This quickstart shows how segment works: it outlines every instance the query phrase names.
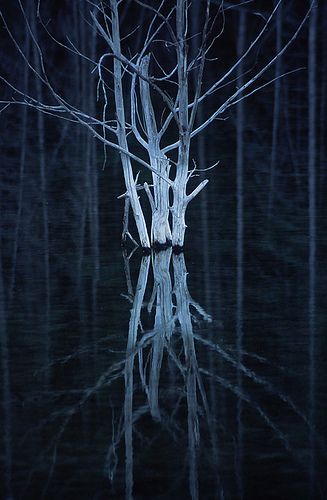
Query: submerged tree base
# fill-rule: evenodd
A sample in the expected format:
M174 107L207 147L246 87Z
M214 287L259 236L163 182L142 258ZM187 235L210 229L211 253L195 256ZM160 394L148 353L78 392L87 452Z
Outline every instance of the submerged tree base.
M171 240L167 239L165 243L161 243L157 241L154 242L151 246L152 247L144 246L140 246L136 245L135 244L134 249L141 248L143 254L146 255L150 255L152 252L157 253L167 250L168 248L172 248L173 253L177 255L183 253L184 251L184 246L178 245L173 245ZM121 247L125 250L127 250L128 245L126 240L122 240L121 245Z
M152 249L156 252L157 252L168 249L168 248L172 247L172 242L170 239L166 239L166 242L164 243L162 243L158 241L154 241L152 245Z
M173 253L177 255L183 253L184 251L184 246L177 245L173 245Z
M142 250L144 254L152 253L150 252L152 251L155 253L157 253L165 251L170 248L172 248L173 253L177 255L183 253L184 251L184 246L177 245L173 245L171 240L167 240L166 243L154 242L151 247L151 248L146 247L142 247Z

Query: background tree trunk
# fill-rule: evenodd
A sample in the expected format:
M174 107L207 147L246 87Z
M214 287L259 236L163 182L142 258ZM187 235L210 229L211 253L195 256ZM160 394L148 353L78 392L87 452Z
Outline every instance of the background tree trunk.
M236 112L236 145L237 149L236 154L236 208L237 212L236 223L236 250L237 266L236 289L236 325L237 347L237 384L240 395L242 394L243 382L243 377L241 367L243 359L243 297L244 275L243 269L244 259L244 157L244 141L243 137L244 123L244 101L241 100L237 105ZM239 499L243 499L243 449L244 445L243 440L243 402L242 397L239 397L237 403L237 442L236 465L236 472ZM246 12L242 9L239 14L239 20L237 40L237 56L239 59L244 52L245 48L246 18ZM241 62L238 67L237 72L237 84L241 87L244 82L244 66Z
M309 271L309 333L310 337L309 346L309 401L310 441L309 445L310 453L310 488L309 495L313 498L315 491L315 420L316 416L315 403L315 388L316 384L315 365L315 325L316 303L316 167L317 151L316 128L316 110L317 102L316 95L317 91L316 76L317 69L316 60L317 13L318 9L318 0L312 11L309 23L308 58L308 104L309 108L308 117L308 196L309 202L308 206L309 236L309 259L308 263Z
M273 211L276 171L276 167L278 144L278 137L280 121L280 108L281 86L281 80L279 77L282 73L282 60L280 57L276 62L275 66L275 70L274 97L273 121L271 155L270 168L270 184L269 197L268 216L271 217ZM282 49L282 3L278 9L276 15L276 54ZM274 0L276 5L278 0Z
M39 162L40 188L40 195L42 210L43 242L44 283L45 287L45 313L46 321L48 321L50 310L50 277L49 254L49 238L48 207L47 184L47 173L45 157L45 136L44 117L43 113L37 113L38 146ZM35 42L33 45L33 54L34 66L38 74L41 74L41 66L38 51ZM41 103L43 100L43 95L42 84L39 78L35 76L35 85L37 98ZM38 39L36 22L35 21L35 13L31 11L31 24L36 40Z
M8 296L8 310L10 306L13 299L16 277L17 255L19 244L20 229L23 210L23 201L24 187L27 145L26 146L27 132L27 125L28 109L25 105L22 110L21 129L21 143L19 167L19 181L17 205L17 212L14 233L14 239L12 257L12 262L11 277ZM27 26L25 26L24 52L27 58L30 59L30 35ZM29 93L29 75L28 66L24 65L23 82L23 86L24 92Z

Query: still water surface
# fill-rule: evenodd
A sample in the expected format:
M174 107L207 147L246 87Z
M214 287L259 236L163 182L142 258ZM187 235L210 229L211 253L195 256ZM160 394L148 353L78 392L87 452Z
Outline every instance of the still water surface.
M85 252L82 266L78 266L78 254L73 252L54 255L55 267L50 279L51 302L46 304L43 272L28 272L28 286L18 285L11 313L2 316L3 337L2 364L2 430L3 440L1 494L3 498L32 499L168 499L177 497L185 499L283 499L326 498L324 419L324 403L326 392L326 369L324 361L324 276L318 276L314 290L308 285L308 267L305 259L295 262L277 266L255 245L262 247L257 241L247 242L241 281L230 232L226 230L222 237L209 240L192 233L185 254L173 255L170 250L149 256L122 254L118 241L101 245L99 266L95 269L91 248Z

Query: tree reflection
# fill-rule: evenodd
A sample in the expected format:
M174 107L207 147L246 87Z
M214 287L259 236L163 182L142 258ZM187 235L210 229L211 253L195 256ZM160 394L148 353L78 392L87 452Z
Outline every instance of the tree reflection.
M289 459L289 463L315 477L316 454L324 449L324 444L317 432L312 407L305 413L293 396L294 392L281 389L283 377L293 378L286 368L260 354L246 350L243 314L243 291L242 281L237 284L235 333L229 332L230 341L223 340L221 321L214 320L193 298L188 287L188 276L184 254L174 254L169 250L142 257L135 277L136 254L132 259L125 256L127 292L124 296L131 304L127 335L119 331L119 351L112 336L100 339L92 338L89 343L63 357L52 356L51 363L43 368L51 375L45 387L31 394L36 400L25 399L21 411L44 407L44 416L33 421L36 426L27 428L19 442L23 449L28 441L37 449L19 494L31 495L37 478L40 496L44 498L59 490L68 494L73 480L61 472L86 451L88 456L98 455L97 465L87 473L99 477L102 472L104 452L105 477L111 482L105 484L105 497L122 498L124 486L126 498L155 498L159 487L169 499L179 491L187 491L186 497L197 499L206 492L213 491L212 498L241 497L246 489L246 470L252 431L259 437L263 431L271 440L263 453L258 442L250 445L260 458L272 452ZM4 466L7 493L17 477L16 462L12 460L12 442L17 456L15 427L11 425L11 415L17 404L12 400L6 330L6 308L0 279L0 317L3 334L1 338L2 394L3 418L1 422L5 441ZM73 373L79 358L85 378L77 378L77 387L68 377L66 389L50 384L56 372ZM97 363L96 378L90 378L84 356ZM151 482L148 492L143 490L149 478ZM80 470L76 464L76 474L80 485ZM310 373L310 388L314 377L313 368ZM43 443L39 442L39 435L47 436ZM128 344L120 351L125 338ZM152 478L159 478L157 486ZM310 450L306 445L309 436Z
M187 286L187 272L185 264L184 254L175 254L169 249L143 258L140 267L139 275L134 295L129 325L127 348L127 355L124 374L125 382L124 427L126 462L125 476L126 482L126 498L133 498L133 423L136 419L134 415L140 415L139 409L133 405L134 383L134 369L138 359L139 376L146 398L149 412L154 419L159 421L163 419L160 409L159 398L160 377L165 353L181 376L182 382L179 388L180 395L185 393L187 413L189 488L192 499L198 498L197 453L200 438L199 429L199 410L198 399L200 394L208 419L209 413L202 381L198 368L193 335L193 324L203 320L210 322L212 318L192 299ZM146 336L152 340L137 349L137 333L143 330L141 317L143 309L153 320L153 329L147 331ZM150 260L153 273L153 288L149 301L144 301L149 276ZM128 262L125 255L125 265L129 297L132 291ZM182 340L182 348L176 349L171 341L174 334ZM171 415L177 414L182 398L178 397ZM112 444L108 459L109 464L112 460L116 446ZM173 281L169 272L172 264ZM171 422L165 424L171 427Z
M246 366L246 359L257 358L264 366L268 361L244 350L239 340L239 324L237 324L237 338L236 351L232 353L211 338L204 338L205 324L212 322L212 318L191 296L188 289L184 254L172 254L171 249L142 258L137 283L134 292L132 284L128 258L124 256L128 293L127 297L132 303L130 316L124 374L125 398L121 417L114 422L114 429L106 463L106 473L113 483L116 479L120 441L125 440L125 476L126 498L133 499L135 469L140 468L140 455L146 456L146 442L149 446L148 455L158 462L162 450L151 451L152 443L160 440L160 432L167 431L173 441L187 442L187 463L189 496L193 499L199 498L199 457L208 446L212 449L209 468L213 469L213 475L219 478L220 469L217 437L214 431L217 423L224 435L226 431L218 413L214 414L208 402L206 393L212 383L233 394L236 399L236 428L233 432L234 464L239 499L243 494L243 405L247 404L259 417L281 443L283 448L298 462L299 458L291 436L257 398L249 392L247 380L264 389L272 401L276 399L280 405L284 404L312 431L308 418L291 398L253 370ZM208 366L198 362L198 353L204 349L224 361L226 376L219 374L214 361ZM146 437L147 414L158 424L151 438ZM224 498L224 483L219 479L214 498ZM205 436L206 444L201 443L201 434ZM169 371L175 372L173 377L166 376ZM136 457L134 438L138 444ZM234 369L234 375L230 376L230 368ZM140 440L143 446L139 450Z

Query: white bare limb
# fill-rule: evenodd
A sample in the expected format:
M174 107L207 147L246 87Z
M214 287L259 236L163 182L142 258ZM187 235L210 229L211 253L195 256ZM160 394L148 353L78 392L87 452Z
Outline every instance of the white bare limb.
M278 53L259 71L239 88L222 104L219 107L214 113L195 129L191 133L191 139L204 130L215 120L222 114L232 105L236 103L237 98L250 86L256 82L285 52L292 43L297 37L307 20L313 7L315 2L313 1L301 22L292 36ZM199 102L209 95L216 87L219 84L225 79L225 77L231 73L232 69L235 69L248 53L252 49L253 45L257 42L259 35L258 36L249 48L231 69L203 95L199 98ZM176 141L176 142L164 148L164 152L166 153L180 147L180 141ZM271 15L269 17L266 23L267 25L270 21L272 16L282 0L279 0ZM243 95L237 102L238 102L248 96L247 95ZM252 95L256 90L256 89L249 94ZM261 30L261 37L263 32Z
M208 179L205 179L187 196L187 203L188 203L198 195L201 191L207 184L209 182Z

